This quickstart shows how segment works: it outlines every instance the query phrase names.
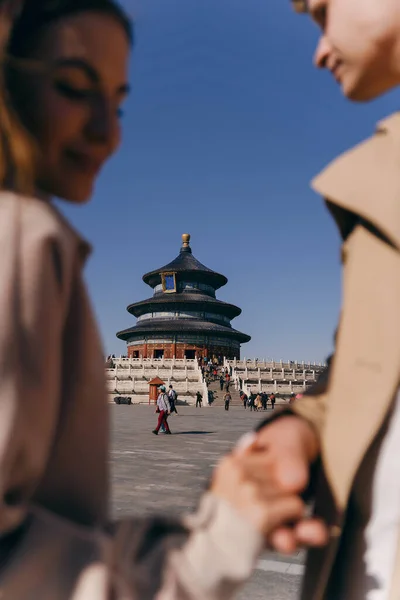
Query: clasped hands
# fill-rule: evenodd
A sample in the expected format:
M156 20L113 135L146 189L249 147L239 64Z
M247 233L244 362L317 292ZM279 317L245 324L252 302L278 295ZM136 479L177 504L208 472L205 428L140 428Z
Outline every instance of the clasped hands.
M300 547L313 547L326 545L328 538L327 528L320 520L307 516L307 508L300 495L308 488L311 465L317 457L319 452L318 438L311 426L297 416L285 416L266 426L258 433L253 436L247 445L240 445L229 455L223 459L215 471L212 479L211 490L214 494L228 502L264 536L267 546L281 553L290 554Z

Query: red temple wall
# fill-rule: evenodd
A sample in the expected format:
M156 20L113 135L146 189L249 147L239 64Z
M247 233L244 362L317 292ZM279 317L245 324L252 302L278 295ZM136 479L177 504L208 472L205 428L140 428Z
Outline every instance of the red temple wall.
M239 352L236 351L225 346L221 347L215 346L207 346L177 343L176 344L168 342L170 343L158 343L154 344L150 343L141 345L129 346L127 349L129 358L139 357L146 358L154 358L157 350L163 350L164 352L163 357L167 359L173 359L171 358L181 359L185 358L185 351L194 351L196 358L215 355L216 356L220 355L229 358L240 358Z

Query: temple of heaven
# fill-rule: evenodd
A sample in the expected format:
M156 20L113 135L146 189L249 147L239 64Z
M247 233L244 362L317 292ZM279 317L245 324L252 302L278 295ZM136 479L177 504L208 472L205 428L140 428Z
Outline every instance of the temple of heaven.
M182 245L179 255L167 265L144 275L142 280L155 291L151 298L129 305L127 311L137 318L136 325L116 334L119 339L126 341L128 349L128 356L132 358L161 358L192 359L205 357L224 356L229 359L240 358L240 344L250 341L250 336L233 329L230 321L241 314L241 309L233 305L221 301L216 298L216 291L228 282L226 277L204 266L193 256L190 244L190 235L185 233L182 237Z

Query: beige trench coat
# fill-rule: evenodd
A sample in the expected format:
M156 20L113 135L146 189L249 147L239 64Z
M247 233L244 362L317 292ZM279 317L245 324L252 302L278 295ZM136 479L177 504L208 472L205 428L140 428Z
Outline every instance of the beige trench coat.
M135 519L108 525L108 453L109 425L104 376L104 359L97 330L82 278L82 270L89 248L49 202L2 192L0 197L0 600L194 600L230 598L251 573L263 544L261 536L228 505L209 494L203 497L198 512L177 522L165 518Z
M321 438L323 474L318 484L316 510L328 523L331 529L330 543L324 550L312 550L309 555L303 593L304 600L335 599L334 587L338 576L335 565L338 549L346 531L346 512L355 476L372 443L376 439L388 416L400 382L400 112L379 123L374 137L334 161L313 183L314 189L324 197L338 224L344 240L342 249L343 271L343 303L334 356L325 392L316 397L305 397L293 405L292 410L306 418L315 426ZM398 600L400 596L400 530L399 544L390 600Z

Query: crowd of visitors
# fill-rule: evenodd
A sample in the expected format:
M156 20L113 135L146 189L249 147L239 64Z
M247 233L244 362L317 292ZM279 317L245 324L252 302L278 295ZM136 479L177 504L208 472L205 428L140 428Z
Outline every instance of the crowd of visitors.
M275 408L276 397L274 393L268 394L264 392L257 393L251 393L249 397L244 391L241 391L240 394L241 401L243 402L244 409L248 409L246 408L249 407L250 411L268 410L268 403L270 403L272 409L276 409Z

